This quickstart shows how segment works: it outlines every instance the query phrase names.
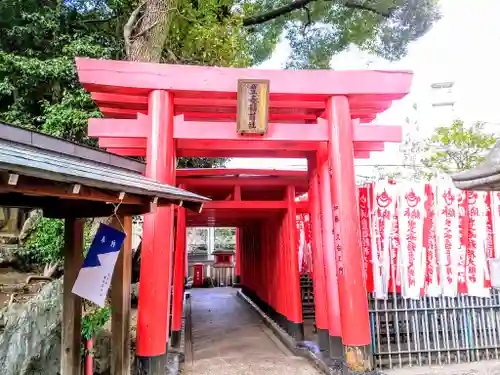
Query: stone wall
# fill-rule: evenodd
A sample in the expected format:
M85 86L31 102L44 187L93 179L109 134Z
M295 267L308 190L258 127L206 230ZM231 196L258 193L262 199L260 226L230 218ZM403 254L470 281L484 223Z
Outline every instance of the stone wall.
M26 302L21 304L14 304L0 310L0 366L3 375L55 375L60 373L61 330L62 314L62 297L63 289L62 278L45 285L37 295ZM95 346L94 373L99 374L109 373L110 333L106 328L97 337Z
M0 367L3 371L3 375L27 375L58 374L59 368L62 304L62 281L58 280L44 286L39 294L23 304L15 304L0 310Z

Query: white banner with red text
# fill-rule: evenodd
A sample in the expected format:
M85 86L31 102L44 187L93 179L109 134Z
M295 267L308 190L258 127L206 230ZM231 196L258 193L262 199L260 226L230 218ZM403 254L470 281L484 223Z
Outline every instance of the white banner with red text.
M460 294L482 297L489 297L492 284L490 273L492 263L500 251L500 192L462 191L456 189L450 181L442 179L438 182L427 183L382 181L358 187L358 202L360 221L361 245L364 257L364 272L367 290L377 298L386 298L394 292L405 298L417 299L423 296L439 296L454 297ZM311 231L309 214L297 214L297 242L300 272L312 275Z

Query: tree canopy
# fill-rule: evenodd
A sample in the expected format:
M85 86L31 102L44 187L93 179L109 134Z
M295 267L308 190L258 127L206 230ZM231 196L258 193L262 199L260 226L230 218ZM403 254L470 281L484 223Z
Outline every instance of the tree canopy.
M191 64L246 67L256 65L268 59L281 37L287 38L291 48L291 55L287 66L291 68L328 68L331 57L353 44L389 59L397 59L405 54L408 44L425 33L439 16L437 0L344 0L334 1L302 0L72 0L2 0L0 7L0 120L24 126L74 141L95 144L86 137L87 118L101 116L94 104L77 82L74 66L75 56Z
M429 155L421 161L425 166L442 172L449 173L467 170L476 166L484 161L487 151L495 144L496 140L493 134L484 133L484 123L478 122L466 126L462 120L456 120L449 126L438 127L435 133L426 143L426 150Z

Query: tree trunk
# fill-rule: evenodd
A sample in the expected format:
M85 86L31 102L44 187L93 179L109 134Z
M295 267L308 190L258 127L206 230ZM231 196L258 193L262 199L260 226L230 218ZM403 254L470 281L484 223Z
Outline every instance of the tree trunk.
M139 22L132 18L137 18L137 14L131 16L132 25L129 24L129 30L125 29L127 49L127 59L131 61L151 62L156 63L160 62L164 46L167 38L171 15L176 9L177 0L147 0L143 3L144 9L143 15L139 17ZM128 33L128 41L127 38L127 31Z

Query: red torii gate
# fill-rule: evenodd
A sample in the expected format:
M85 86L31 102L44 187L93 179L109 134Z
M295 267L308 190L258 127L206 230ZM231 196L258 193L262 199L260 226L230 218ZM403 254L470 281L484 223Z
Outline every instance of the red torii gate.
M371 151L383 151L385 142L401 142L401 127L362 124L371 122L377 114L389 108L393 100L402 99L409 91L413 74L405 71L333 71L329 70L293 71L223 68L156 64L76 58L79 80L98 105L105 118L89 120L89 136L99 138L99 146L121 155L147 156L147 176L169 184L191 184L186 176L176 178L175 157L283 157L308 159L309 200L312 217L315 294L325 313L317 315L317 325L321 332L328 333L332 357L340 357L344 349L348 352L353 348L368 355L371 340L366 293L364 286L354 171L354 158L368 158ZM160 371L155 365L166 350L168 316L173 247L174 208L163 208L145 218L141 271L137 347L139 363L147 364L149 373ZM239 79L264 79L270 81L269 124L265 135L241 135L236 132L237 87ZM250 213L242 214L246 199L237 200L236 189L231 200L217 199L209 203L201 216L188 218L192 224L219 225L218 214L239 207L239 214L226 217L228 225L238 223ZM286 199L261 201L253 208L267 211L271 208L287 211L290 218L295 211L295 184L286 187ZM290 237L296 220L288 220ZM244 232L239 232L239 243L245 244ZM181 209L178 217L186 217ZM178 235L182 227L177 225Z

